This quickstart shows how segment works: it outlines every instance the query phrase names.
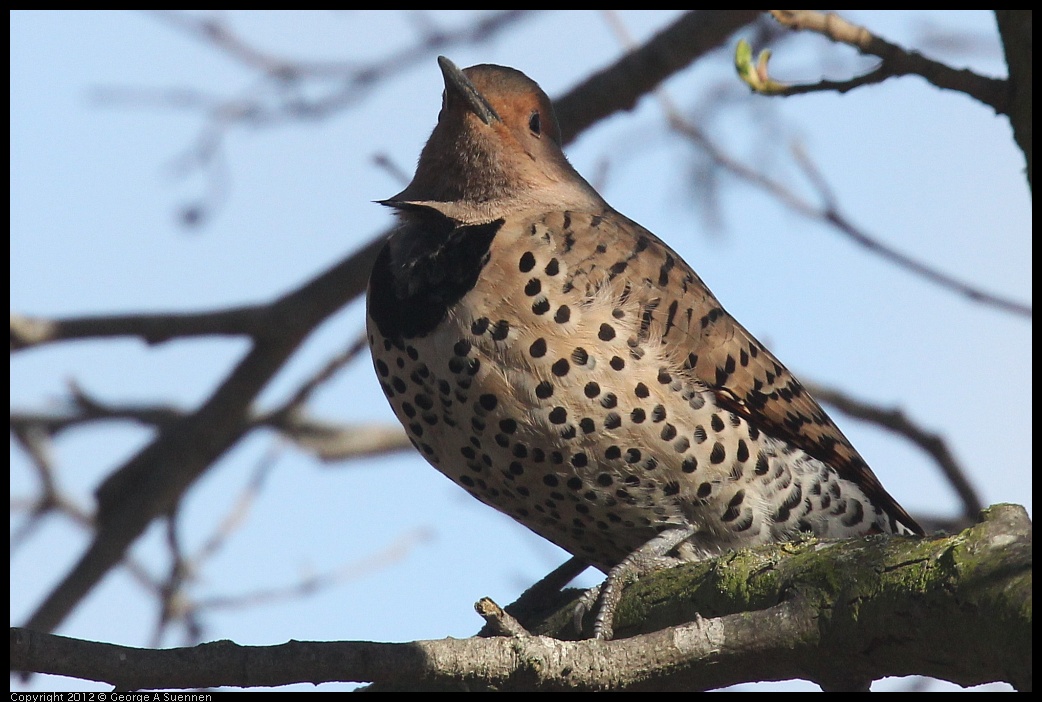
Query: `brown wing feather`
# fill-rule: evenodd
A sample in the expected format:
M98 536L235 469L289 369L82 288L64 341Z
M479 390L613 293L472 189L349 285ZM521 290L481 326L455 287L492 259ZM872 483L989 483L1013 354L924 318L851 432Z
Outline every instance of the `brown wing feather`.
M573 246L591 248L587 265L574 272L596 287L607 271L608 278L626 268L629 283L625 295L643 309L642 336L660 338L678 360L707 386L715 390L721 406L741 416L766 434L785 440L835 468L843 478L856 482L890 517L920 535L924 531L887 492L854 447L816 401L774 355L728 314L690 266L654 234L612 210L601 215L559 213L577 230L587 227L597 230L596 236L575 237Z

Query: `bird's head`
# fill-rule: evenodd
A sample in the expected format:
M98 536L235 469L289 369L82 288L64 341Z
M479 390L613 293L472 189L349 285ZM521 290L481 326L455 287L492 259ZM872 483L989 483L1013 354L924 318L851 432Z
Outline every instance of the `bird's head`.
M561 134L551 101L537 83L513 68L484 64L461 70L445 57L438 58L445 84L439 120L420 156L416 173L408 188L384 203L390 205L423 204L435 207L447 215L465 221L476 221L531 207L570 209L604 206L600 197L568 162L561 148Z

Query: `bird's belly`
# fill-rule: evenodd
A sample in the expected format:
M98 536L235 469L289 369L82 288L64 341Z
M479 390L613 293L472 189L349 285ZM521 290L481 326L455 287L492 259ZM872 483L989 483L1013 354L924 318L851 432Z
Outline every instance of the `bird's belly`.
M602 343L599 347L580 347L582 332L566 338L567 343L550 343L502 320L453 314L431 334L395 344L373 336L378 377L392 407L417 449L431 464L478 499L508 515L569 552L607 569L669 526L695 524L700 531L680 555L697 559L733 548L786 538L801 530L827 535L825 526L835 521L821 518L840 498L832 470L801 452L783 451L780 443L759 433L741 418L716 406L713 393L651 353Z
M538 236L538 227L500 231L491 248L491 257L474 286L445 311L445 317L424 334L402 339L384 339L370 318L370 341L380 384L418 451L435 467L480 500L498 509L566 550L603 568L614 565L661 531L677 526L694 526L698 533L678 551L681 558L703 558L732 548L788 539L803 531L826 537L849 536L880 528L885 521L857 485L840 477L834 469L778 437L768 436L741 416L719 406L717 395L645 328L650 308L634 301L623 285L574 284L574 271L557 262L554 239Z
M421 454L436 468L473 495L570 552L607 568L655 536L657 526L684 523L679 503L664 495L662 482L650 474L658 469L659 460L630 419L625 427L621 416L634 408L620 406L618 390L613 392L602 372L588 370L582 387L523 363L523 355L508 342L477 337L457 324L408 342L393 364L376 365L392 408ZM401 358L403 368L391 368Z

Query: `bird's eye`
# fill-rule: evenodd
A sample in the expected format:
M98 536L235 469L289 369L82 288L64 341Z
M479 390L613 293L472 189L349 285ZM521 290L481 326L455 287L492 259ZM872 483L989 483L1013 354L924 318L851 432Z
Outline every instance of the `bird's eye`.
M535 112L531 115L529 123L529 127L532 133L538 136L541 132L541 125L540 116L539 112Z

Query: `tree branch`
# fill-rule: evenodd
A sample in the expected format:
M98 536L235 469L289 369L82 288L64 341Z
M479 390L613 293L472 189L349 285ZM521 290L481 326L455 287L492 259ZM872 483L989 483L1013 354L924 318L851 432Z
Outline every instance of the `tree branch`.
M247 429L269 428L278 432L283 438L326 463L413 449L401 425L385 423L338 423L317 419L309 415L303 407L294 404L301 393L311 390L306 383L285 406L272 412L262 414L250 413L246 420ZM11 412L9 425L17 440L39 469L49 448L49 440L68 429L90 423L104 421L127 421L162 430L190 414L177 407L162 404L142 405L112 405L89 397L81 389L74 387L71 410L48 412ZM54 506L54 500L40 500L49 507ZM50 483L45 481L43 485L46 494ZM50 476L54 470L50 470L42 474Z
M157 438L106 479L96 492L98 502L97 531L90 547L73 569L32 616L26 626L50 632L110 569L119 562L130 544L142 533L154 517L170 512L190 485L247 431L249 409L257 395L314 328L364 289L364 282L382 242L377 239L352 256L269 306L273 332L260 335L249 353L201 408L162 431Z
M979 524L954 537L918 539L877 537L825 543L814 540L746 550L654 575L627 589L620 613L620 632L628 631L633 637L614 641L565 641L526 634L517 622L507 620L508 636L401 643L291 641L282 645L246 647L225 640L182 649L150 650L73 639L16 628L11 628L11 669L69 676L111 683L121 690L226 686L243 687L272 686L299 683L383 681L382 689L559 690L703 690L755 680L810 679L830 689L850 689L887 675L927 674L967 686L1003 679L1023 691L1032 690L1031 619L1031 525L1022 507L1006 505L986 509ZM647 634L665 621L675 626Z
M1009 115L1015 139L1025 157L1027 182L1032 188L1032 156L1033 108L1032 104L1033 90L1032 71L1033 65L1032 10L995 10L996 18L1009 72Z
M136 337L149 344L158 344L178 338L197 336L246 336L255 337L274 332L269 326L274 320L267 304L198 313L107 315L50 319L11 314L11 352L56 342L85 339L123 337Z
M914 275L975 302L1030 319L1033 315L1032 305L994 294L967 283L895 249L858 227L840 211L838 202L818 170L806 155L800 149L794 149L794 154L804 173L818 191L823 204L818 206L799 196L791 188L747 166L723 151L707 137L703 131L682 116L666 97L663 104L671 128L703 149L710 159L740 179L776 197L795 212L807 218L829 225L863 248Z
M487 42L538 10L512 10L484 12L472 23L462 27L445 29L423 22L417 40L379 60L360 62L336 61L311 61L287 58L248 44L218 12L204 16L182 12L155 10L149 14L259 75L245 90L231 96L210 94L193 88L97 88L92 97L99 103L192 110L204 114L204 122L196 138L173 163L177 171L206 170L207 189L198 200L181 208L181 223L194 227L207 218L226 194L228 173L224 163L224 137L231 126L264 126L329 117L360 103L377 86L432 56L459 44Z
M964 93L984 104L991 106L998 114L1009 114L1007 80L988 78L967 69L957 70L944 64L927 58L918 52L906 50L873 34L865 28L849 22L836 14L804 10L770 10L771 15L782 25L794 30L813 31L833 41L855 47L860 53L879 57L883 62L877 69L866 76L844 83L819 84L812 86L780 86L769 90L769 94L783 96L828 89L848 90L859 85L878 82L892 76L918 75L937 87Z
M561 98L553 102L559 120L564 144L569 143L580 133L595 123L619 111L632 109L640 97L650 92L664 80L696 59L719 46L738 29L756 19L760 11L693 11L688 12L639 48L629 53L611 66L592 75Z

